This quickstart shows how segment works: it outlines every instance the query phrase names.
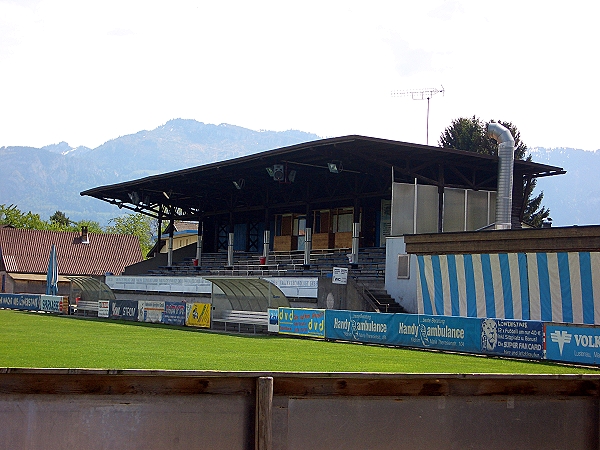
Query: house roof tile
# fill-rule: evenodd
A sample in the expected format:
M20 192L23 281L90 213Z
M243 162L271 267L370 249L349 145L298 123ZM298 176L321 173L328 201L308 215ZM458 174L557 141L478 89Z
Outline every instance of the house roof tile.
M88 233L89 243L82 243L81 234L76 232L64 232L41 230L30 230L1 227L0 232L0 268L11 273L20 273L45 274L47 271L49 255L52 244L56 245L57 251L58 269L60 275L102 275L108 272L116 274L121 274L127 266L143 260L138 238L132 235L102 234Z

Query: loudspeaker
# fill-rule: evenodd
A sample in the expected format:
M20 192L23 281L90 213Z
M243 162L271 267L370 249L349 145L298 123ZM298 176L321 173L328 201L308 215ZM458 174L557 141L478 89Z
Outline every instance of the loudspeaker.
M284 169L284 165L280 164L275 164L273 167L273 179L276 181L284 181L285 177Z

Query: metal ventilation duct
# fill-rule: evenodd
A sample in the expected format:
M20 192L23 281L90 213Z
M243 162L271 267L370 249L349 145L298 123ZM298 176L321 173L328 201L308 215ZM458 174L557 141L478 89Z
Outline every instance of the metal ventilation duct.
M497 123L489 123L487 129L488 136L494 139L498 142L498 155L499 159L498 168L498 176L497 197L496 210L495 229L511 229L512 196L513 178L514 154L515 143L511 132L505 127Z

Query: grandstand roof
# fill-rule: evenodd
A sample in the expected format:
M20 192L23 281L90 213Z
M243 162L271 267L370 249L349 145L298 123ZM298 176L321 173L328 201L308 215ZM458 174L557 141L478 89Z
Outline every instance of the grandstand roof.
M473 189L496 190L498 163L497 156L354 135L314 141L267 151L252 155L116 184L89 189L80 193L126 208L156 217L158 206L170 209L169 216L179 220L198 220L199 215L225 214L234 211L254 211L268 206L273 211L296 204L311 204L316 206L332 200L380 197L389 190L392 173L395 181L412 182L416 179L421 183ZM566 173L562 168L525 161L515 161L515 177L533 178ZM283 166L284 178L276 181L268 171L275 165ZM336 170L332 170L330 164L336 164Z

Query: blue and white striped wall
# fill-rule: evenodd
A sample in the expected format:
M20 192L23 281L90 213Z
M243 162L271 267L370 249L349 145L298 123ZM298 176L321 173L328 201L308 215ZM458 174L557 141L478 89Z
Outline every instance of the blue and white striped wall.
M419 314L490 318L516 319L583 324L600 324L600 252L582 252L578 253L526 253L445 255L418 256L417 307Z

